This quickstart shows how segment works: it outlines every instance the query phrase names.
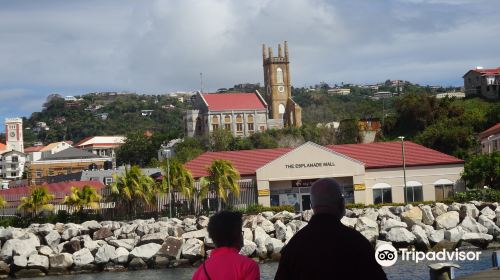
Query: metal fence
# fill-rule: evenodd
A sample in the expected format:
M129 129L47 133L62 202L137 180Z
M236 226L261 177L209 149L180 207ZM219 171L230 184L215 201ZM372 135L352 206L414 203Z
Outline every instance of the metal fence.
M226 208L240 209L257 203L257 190L255 180L251 179L238 180L240 191L239 197L229 192L227 201L224 202L219 199L215 191L209 191L205 198L199 198L200 186L199 182L195 182L194 193L190 199L178 192L172 192L172 212L174 216L191 215L213 212L219 210L219 203L221 203L220 209L228 209ZM116 219L129 217L158 216L168 216L170 209L168 194L160 194L156 195L154 204L146 204L136 201L134 209L130 209L111 192L109 187L101 189L100 194L102 198L99 209L93 209L85 208L84 211L88 213L98 214L105 219ZM20 204L20 198L26 195L7 195L3 198L7 201L8 206L2 209L2 215L21 215L26 214L24 210L20 210L16 207ZM54 205L53 213L57 214L62 211L64 211L70 214L76 212L77 208L63 204L64 197L69 193L66 192L53 193L55 199L50 203Z

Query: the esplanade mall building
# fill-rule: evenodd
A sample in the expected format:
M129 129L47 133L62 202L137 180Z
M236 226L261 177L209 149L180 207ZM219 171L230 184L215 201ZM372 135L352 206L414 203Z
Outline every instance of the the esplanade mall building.
M216 158L230 161L240 173L242 180L251 179L256 189L257 202L265 206L276 205L294 205L298 211L310 208L310 186L317 178L334 177L343 187L343 193L347 203L375 204L380 203L405 203L405 189L408 202L443 200L455 191L461 191L465 188L461 178L465 163L459 159L405 140L403 149L403 142L384 142L365 144L355 144L322 146L309 142L295 148L262 149L220 152L206 152L186 164L195 178L207 175L207 168ZM403 154L406 162L403 168Z

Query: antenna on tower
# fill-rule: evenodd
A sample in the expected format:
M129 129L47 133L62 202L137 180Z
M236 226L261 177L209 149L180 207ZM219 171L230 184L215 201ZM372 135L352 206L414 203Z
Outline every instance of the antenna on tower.
M200 93L203 93L203 74L204 73L200 72Z

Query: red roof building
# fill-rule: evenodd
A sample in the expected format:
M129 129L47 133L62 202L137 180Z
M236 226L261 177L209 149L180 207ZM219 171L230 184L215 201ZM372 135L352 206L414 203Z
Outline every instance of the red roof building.
M464 82L464 87L466 96L481 96L493 100L500 100L500 67L488 69L478 67L478 68L470 70L463 76Z
M241 110L265 110L267 106L264 100L256 93L205 93L201 95L205 103L209 110L214 111Z
M491 153L495 151L500 151L500 123L498 123L493 126L487 129L479 134L481 143L481 147L482 153Z

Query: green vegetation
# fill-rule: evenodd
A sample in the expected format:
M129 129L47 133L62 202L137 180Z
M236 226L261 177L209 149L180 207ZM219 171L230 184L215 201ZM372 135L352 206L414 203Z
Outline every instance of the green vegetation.
M226 202L228 198L229 192L238 197L240 192L238 181L240 178L240 174L234 167L230 161L224 160L214 160L207 170L209 175L205 177L200 178L200 183L201 187L200 191L198 195L200 199L206 198L209 192L213 191L216 193L218 201L218 211L222 211L222 202Z
M258 214L266 211L279 212L286 211L294 213L296 211L295 210L294 206L290 205L273 206L269 207L263 206L259 204L253 204L255 205L250 205L247 207L243 209L239 209L238 211L240 211L244 214Z
M500 190L490 189L480 189L476 190L472 190L464 192L460 192L455 194L453 199L458 202L461 203L475 200L473 201L495 202L500 202Z
M54 206L50 202L54 199L54 195L49 192L46 188L42 186L38 186L33 188L29 197L21 197L20 200L21 204L18 207L18 209L24 210L28 212L28 213L32 213L33 217L39 216L39 211L48 210L52 210Z
M82 212L84 207L95 209L99 208L99 202L101 198L96 189L91 186L86 185L81 188L75 187L71 187L71 193L65 196L63 203L67 205L75 208L77 212Z
M494 189L500 190L500 151L496 151L490 154L483 154L470 157L466 162L464 167L464 171L462 176L466 183L468 188L482 188L483 186L487 186Z

